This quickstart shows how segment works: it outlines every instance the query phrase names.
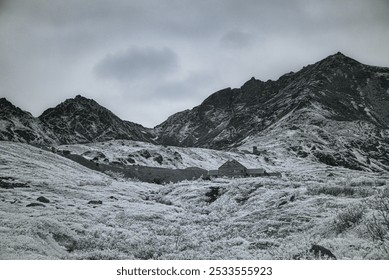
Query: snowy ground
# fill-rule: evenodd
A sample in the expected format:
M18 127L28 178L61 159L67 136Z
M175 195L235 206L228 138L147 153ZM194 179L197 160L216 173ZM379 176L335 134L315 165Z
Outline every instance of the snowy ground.
M313 243L329 248L338 259L385 259L389 257L387 251L387 235L377 241L370 232L374 213L371 201L375 201L376 193L389 187L387 175L359 172L319 165L305 166L306 172L291 172L280 178L255 178L200 180L161 185L115 179L83 167L63 157L25 144L6 142L0 142L0 176L3 183L0 189L0 259L257 259L290 259L297 256L312 257L307 251ZM185 161L186 155L197 149L178 149L185 165L204 164L211 156L199 148L197 161ZM131 148L127 145L112 145L112 152L102 151L109 157L115 157L114 149L119 150L126 146L126 153L134 153L138 147ZM232 154L220 152L210 151L216 158L208 166L217 165ZM250 154L246 161L242 152L242 160L246 165L260 163L264 160ZM76 145L67 148L83 153L85 145ZM37 197L46 197L51 202L38 202ZM166 147L157 152L161 154L170 147ZM296 170L302 169L302 164L296 164ZM32 202L42 205L28 207Z
M146 166L172 168L178 168L182 169L190 167L199 167L207 170L216 169L221 165L228 160L235 159L239 161L248 168L262 167L266 162L260 157L249 153L253 150L244 152L242 151L232 152L218 151L209 149L197 148L183 148L171 146L161 146L143 142L126 140L113 140L111 141L86 144L67 145L59 146L58 149L63 150L70 150L73 154L83 155L87 158L91 159L99 153L104 154L109 161L120 161L128 159L129 157L135 161L134 163L126 163L130 165L135 164ZM158 155L162 156L162 162L160 163L154 159ZM145 156L145 150L149 153L150 157ZM269 168L272 169L271 165Z

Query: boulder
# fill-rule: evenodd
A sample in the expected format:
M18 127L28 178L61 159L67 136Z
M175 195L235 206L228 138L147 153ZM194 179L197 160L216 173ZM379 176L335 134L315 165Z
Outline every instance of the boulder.
M44 203L50 203L50 200L42 196L41 196L37 198L37 201Z
M101 205L104 203L100 200L92 200L88 202L88 204L95 205Z

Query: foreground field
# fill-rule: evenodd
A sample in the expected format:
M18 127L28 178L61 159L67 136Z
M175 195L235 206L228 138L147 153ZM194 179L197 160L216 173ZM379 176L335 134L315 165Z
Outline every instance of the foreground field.
M0 142L0 259L288 259L317 257L308 251L312 244L318 244L328 249L339 259L388 259L388 222L384 206L388 206L387 175L316 166L306 173L292 172L280 178L255 178L200 180L159 185L114 178L107 175L93 171L63 157L24 144Z

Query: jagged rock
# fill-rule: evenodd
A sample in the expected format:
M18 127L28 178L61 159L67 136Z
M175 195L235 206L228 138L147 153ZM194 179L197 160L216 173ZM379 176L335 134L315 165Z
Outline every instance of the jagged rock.
M146 159L150 158L151 156L150 152L147 150L146 149L139 151L139 154Z
M135 164L136 162L133 158L129 157L128 159L127 157L127 161L132 164Z
M159 154L152 159L160 164L162 164L163 160L163 159L162 155L159 155Z

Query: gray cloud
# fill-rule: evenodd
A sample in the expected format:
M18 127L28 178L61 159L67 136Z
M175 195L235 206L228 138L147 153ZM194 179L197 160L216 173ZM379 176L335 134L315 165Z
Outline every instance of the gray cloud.
M234 30L235 31L230 31L224 34L220 40L222 45L228 48L237 49L239 49L247 47L253 42L253 35L247 32L245 32Z
M132 47L124 51L120 51L116 53L106 55L100 62L98 62L94 69L97 75L104 78L112 78L121 81L128 81L138 79L154 79L156 75L160 77L165 75L178 69L178 59L176 54L172 50L167 48L157 49L149 47L144 48Z
M274 79L289 71L297 71L303 66L321 59L339 50L364 63L389 67L389 56L387 49L389 42L389 2L385 0L271 0L212 0L206 1L176 0L147 0L143 1L127 0L63 0L0 0L0 97L7 97L17 105L38 116L44 109L79 93L95 99L125 119L151 126L158 124L171 112L196 106L208 95L217 90L228 86L239 87L252 76L263 80Z

